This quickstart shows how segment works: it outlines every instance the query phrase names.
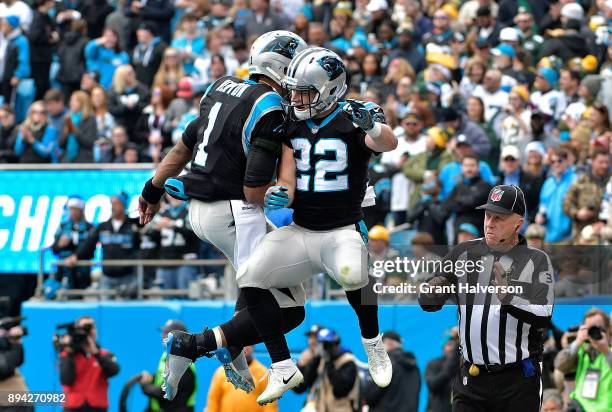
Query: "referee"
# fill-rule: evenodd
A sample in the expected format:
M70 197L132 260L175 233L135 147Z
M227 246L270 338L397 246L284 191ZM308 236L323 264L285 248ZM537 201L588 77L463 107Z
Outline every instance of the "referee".
M541 366L543 347L543 331L550 322L554 298L552 265L548 256L543 251L527 246L525 239L518 232L524 221L526 206L523 192L515 185L499 185L491 190L486 204L477 208L485 210L484 227L485 237L457 245L443 260L440 268L419 295L419 303L425 311L439 311L448 298L456 299L458 305L461 364L453 386L452 399L453 411L507 411L536 412L540 410L542 389L541 378Z

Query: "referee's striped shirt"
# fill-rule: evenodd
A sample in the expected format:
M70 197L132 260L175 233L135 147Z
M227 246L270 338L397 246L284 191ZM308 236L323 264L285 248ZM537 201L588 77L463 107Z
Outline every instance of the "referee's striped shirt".
M458 304L460 339L461 349L464 359L477 365L508 364L528 358L538 361L542 359L543 341L543 330L549 325L554 301L554 286L553 267L547 254L540 250L528 246L521 236L519 244L506 253L492 252L482 238L459 244L444 258L442 267L451 267L443 263L452 261L455 273L439 272L435 275L445 277L454 285L455 297ZM482 292L473 293L473 287L495 285L493 266L497 260L504 269L510 286L522 287L522 294L506 295L501 302L496 293ZM445 298L435 298L428 294L420 294L419 302L425 311L438 311L442 306ZM481 260L481 265L471 265L476 269L464 274L457 268L465 267L465 262Z

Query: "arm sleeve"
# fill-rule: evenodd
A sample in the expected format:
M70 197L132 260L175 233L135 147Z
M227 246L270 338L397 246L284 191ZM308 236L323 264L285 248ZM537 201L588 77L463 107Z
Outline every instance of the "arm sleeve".
M332 362L327 362L325 366L325 371L332 385L334 397L338 399L342 398L348 395L354 385L357 372L356 364L353 361L344 363L339 369L335 369Z
M529 291L526 295L521 296L517 295L513 296L508 295L509 301L502 303L501 311L509 313L516 318L537 328L544 328L549 326L551 320L554 300L554 280L553 267L549 257L542 252L542 255L532 259L534 266L531 275L531 281L529 285L525 285Z
M88 70L96 70L98 67L97 63L99 48L95 40L90 40L86 45L84 51L86 62L86 66Z
M60 378L61 384L66 386L70 386L74 383L76 376L74 357L75 355L62 352L60 356L60 362L59 366L60 370Z
M198 118L190 122L183 133L181 138L184 145L189 149L193 151L197 142L198 138L198 131L203 121L203 117L198 117Z
M261 120L257 123L251 137L251 148L247 157L247 166L244 179L244 185L248 187L256 187L268 184L272 179L276 170L277 162L282 150L282 142L284 135L284 118L281 111L273 111L263 116Z
M109 378L118 374L120 369L115 356L111 353L107 351L100 351L96 357L99 363L107 378Z
M297 393L303 393L307 391L314 383L317 377L317 372L318 366L321 360L320 356L316 355L305 365L303 367L299 367L304 377L304 381L293 389Z
M77 257L79 260L84 259L90 259L93 257L95 250L99 237L99 226L91 229L89 234L82 244L78 248L76 252Z

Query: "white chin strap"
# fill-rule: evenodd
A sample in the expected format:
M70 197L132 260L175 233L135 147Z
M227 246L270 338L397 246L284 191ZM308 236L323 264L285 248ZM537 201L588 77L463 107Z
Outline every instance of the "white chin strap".
M310 110L299 110L299 111L294 108L294 113L297 120L302 121L307 120L311 118L310 114Z

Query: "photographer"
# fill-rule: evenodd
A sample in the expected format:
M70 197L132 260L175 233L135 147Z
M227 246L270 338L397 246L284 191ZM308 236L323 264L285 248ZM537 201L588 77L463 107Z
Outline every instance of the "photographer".
M69 333L61 337L62 350L60 354L60 378L64 392L66 396L66 401L64 405L65 411L93 412L105 412L109 406L108 393L108 379L119 372L119 366L113 354L104 349L100 348L96 340L97 332L94 320L87 315L78 319L72 328L68 327Z
M575 371L575 389L570 395L571 399L578 403L580 407L570 410L582 410L586 412L612 411L612 353L610 345L610 320L602 309L592 308L585 313L582 324L578 329L575 340L560 352L555 359L555 368L566 374L570 373ZM567 331L565 335L569 335L573 332Z
M0 321L0 392L7 393L24 392L28 390L24 380L17 368L24 363L24 354L21 339L22 336L26 335L25 329L18 325L20 318L5 318ZM25 412L34 410L30 407L21 406L17 407L9 407L9 405L4 405L0 400L0 410L7 412L14 411Z
M297 393L302 393L309 389L306 404L302 411L332 412L352 412L357 410L359 395L359 378L354 355L345 349L340 347L340 338L332 329L322 328L317 334L318 347L312 359L303 366L299 366L304 378L304 382L293 389Z

